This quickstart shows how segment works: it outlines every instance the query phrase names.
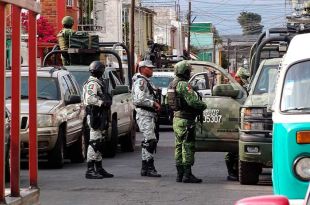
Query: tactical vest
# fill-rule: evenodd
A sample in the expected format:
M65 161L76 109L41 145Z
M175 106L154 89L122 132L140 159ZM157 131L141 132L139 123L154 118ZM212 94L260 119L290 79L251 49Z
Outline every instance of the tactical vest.
M109 109L112 104L112 97L109 93L108 90L109 84L108 79L102 79L101 81L99 80L97 81L93 80L89 80L84 84L88 84L90 82L94 82L98 83L101 89L102 93L103 94L99 93L101 94L98 93L98 96L103 100L104 104L104 106Z
M156 102L157 100L158 102L158 96L157 96L153 87L149 82L148 79L147 79L141 75L138 75L137 78L142 78L146 80L148 89L151 95L152 95ZM137 106L135 107L139 108L152 112L156 112L154 108L152 107L141 106Z

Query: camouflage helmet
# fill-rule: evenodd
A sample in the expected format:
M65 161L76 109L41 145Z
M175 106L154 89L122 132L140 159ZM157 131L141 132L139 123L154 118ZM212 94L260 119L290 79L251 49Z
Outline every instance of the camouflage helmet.
M250 75L250 74L247 69L243 68L244 67L239 67L237 71L235 76L238 77L240 77L242 79L247 79Z
M62 20L62 25L71 26L73 26L74 22L74 19L70 16L65 16Z
M175 70L175 75L179 77L182 77L186 79L189 79L190 77L191 70L191 66L187 61L183 60L184 61L179 62L174 66Z

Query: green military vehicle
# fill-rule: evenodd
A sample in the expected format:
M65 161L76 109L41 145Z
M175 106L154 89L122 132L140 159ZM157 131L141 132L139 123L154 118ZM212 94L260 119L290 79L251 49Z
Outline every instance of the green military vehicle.
M202 114L196 128L196 150L199 151L226 152L238 152L239 129L239 113L240 109L247 97L247 91L225 70L219 66L211 62L195 61L188 61L192 66L193 75L189 82L196 91L201 95L202 99L207 105L207 109Z
M241 109L240 116L239 143L239 180L241 184L256 184L259 180L259 175L261 172L263 167L271 167L272 165L272 121L272 113L268 109L268 105L273 101L275 86L279 65L282 58L266 59L262 61L249 87L249 94L244 104Z

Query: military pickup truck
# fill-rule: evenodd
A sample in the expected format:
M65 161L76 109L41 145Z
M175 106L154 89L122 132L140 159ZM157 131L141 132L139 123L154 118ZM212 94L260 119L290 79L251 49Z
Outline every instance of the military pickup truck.
M199 92L202 97L202 99L207 105L207 109L202 114L200 121L197 121L196 132L196 151L203 151L226 152L238 152L239 129L239 113L240 109L247 97L247 91L225 70L219 66L210 62L194 61L188 61L192 66L192 70L194 74L189 81L192 86Z
M259 175L261 172L263 167L272 167L272 125L273 127L272 118L272 114L268 107L268 105L274 100L275 87L279 65L282 58L266 59L262 61L249 87L249 94L244 104L241 109L240 115L239 142L239 180L241 184L256 184L259 180Z

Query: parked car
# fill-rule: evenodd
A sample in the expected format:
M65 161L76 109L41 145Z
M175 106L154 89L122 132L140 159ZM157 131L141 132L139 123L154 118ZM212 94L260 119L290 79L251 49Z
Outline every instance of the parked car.
M115 156L116 151L118 142L120 143L122 151L127 151L132 152L135 148L136 138L136 134L134 114L134 108L132 102L131 94L129 90L129 86L125 85L119 76L116 68L112 67L106 67L103 78L109 80L109 91L112 95L111 118L111 125L109 129L109 134L104 144L103 152L104 156L111 157ZM72 74L76 78L80 88L82 90L84 83L86 82L90 75L88 66L78 65L71 66L65 66ZM84 118L84 124L86 132L89 132L89 129Z
M203 102L207 103L207 109L202 113L201 120L197 121L196 132L196 150L199 151L234 152L238 152L238 146L239 134L238 130L239 124L239 113L240 109L247 97L247 91L225 70L219 66L210 62L194 61L188 61L192 66L193 75L189 81L192 86L199 92L202 97Z
M283 59L276 87L276 94L272 109L273 129L273 139L272 143L273 161L273 168L272 172L273 188L275 194L284 195L291 199L302 199L306 193L310 178L310 98L309 94L310 86L310 50L309 46L310 40L310 34L297 34L291 41L286 54Z
M173 112L168 105L167 98L167 90L168 86L175 76L174 72L160 71L162 72L153 72L153 76L150 79L151 82L155 87L160 89L161 91L161 111L159 115L159 124L170 125L172 124L173 116Z
M259 180L259 175L264 167L272 167L272 114L268 106L269 102L273 102L275 91L275 87L279 65L281 61L281 58L276 58L262 61L249 87L249 94L244 104L241 109L240 115L239 142L239 180L241 184L256 184Z
M63 166L65 157L71 158L71 162L83 162L85 158L85 148L83 132L83 123L81 98L81 94L77 83L72 75L68 71L52 67L46 67L37 70L37 126L38 152L40 157L46 157L47 155L48 162L52 167L59 168ZM28 138L29 130L28 124L29 120L28 89L28 70L23 68L21 71L21 121L20 130L21 152L21 157L27 157L29 148ZM9 110L11 109L11 70L6 70L6 104Z

